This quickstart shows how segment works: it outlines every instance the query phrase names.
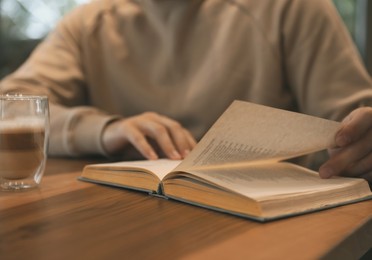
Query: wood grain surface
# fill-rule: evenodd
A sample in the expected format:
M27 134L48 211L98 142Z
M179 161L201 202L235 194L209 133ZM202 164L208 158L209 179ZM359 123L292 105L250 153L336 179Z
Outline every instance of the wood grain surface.
M0 259L183 259L316 259L323 258L327 259L358 258L372 246L372 201L368 201L318 212L271 222L264 224L148 195L144 193L82 182L77 180L84 165L96 160L87 160L49 159L45 176L39 188L24 192L0 192Z

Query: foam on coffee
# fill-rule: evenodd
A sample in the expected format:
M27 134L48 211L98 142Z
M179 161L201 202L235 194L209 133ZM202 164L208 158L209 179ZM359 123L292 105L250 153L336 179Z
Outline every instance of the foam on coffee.
M36 128L43 129L45 124L45 123L44 119L40 118L32 117L18 117L14 119L9 119L1 120L0 118L0 132L3 131L10 131L15 130L13 131L21 130L25 128Z

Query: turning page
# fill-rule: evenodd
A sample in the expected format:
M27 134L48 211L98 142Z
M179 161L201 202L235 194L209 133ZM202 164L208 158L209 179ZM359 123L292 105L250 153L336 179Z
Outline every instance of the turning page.
M177 170L182 170L186 168L203 167L212 165L216 166L229 163L260 161L278 161L303 155L322 150L333 145L335 132L339 129L340 123L311 116L241 101L234 101L216 122L193 150L181 164Z

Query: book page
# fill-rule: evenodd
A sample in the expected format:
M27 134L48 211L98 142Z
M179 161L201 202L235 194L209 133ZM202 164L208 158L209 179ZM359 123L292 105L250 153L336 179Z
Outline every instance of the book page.
M226 110L206 134L194 149L180 165L178 170L185 170L189 168L212 165L242 162L250 162L259 160L268 161L277 161L294 157L325 149L333 145L335 133L339 128L340 123L306 115L241 101L234 101L230 107Z
M157 176L161 181L165 175L173 170L176 166L180 164L181 160L159 159L157 160L148 160L128 161L116 162L112 163L94 164L89 165L88 167L102 170L122 172L124 175L126 171L127 172L144 172L149 173Z
M248 167L232 167L227 171L224 169L200 169L191 171L190 174L195 175L203 180L211 183L220 187L256 200L270 199L309 193L316 193L320 191L330 191L359 183L366 182L362 179L336 177L329 179L321 179L316 172L310 170L290 163L282 162L277 163L252 165ZM166 178L173 178L171 176ZM178 176L176 174L172 176Z

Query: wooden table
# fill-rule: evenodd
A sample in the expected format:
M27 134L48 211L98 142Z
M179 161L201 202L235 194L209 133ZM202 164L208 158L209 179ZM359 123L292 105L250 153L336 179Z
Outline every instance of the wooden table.
M0 192L0 259L180 259L225 259L229 258L250 259L355 259L363 255L372 245L372 201L367 201L314 213L271 222L264 224L152 196L138 192L87 183L76 180L83 166L92 161L82 160L49 159L46 172L41 185L38 189L25 192Z

